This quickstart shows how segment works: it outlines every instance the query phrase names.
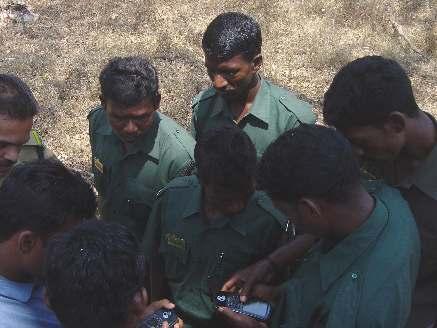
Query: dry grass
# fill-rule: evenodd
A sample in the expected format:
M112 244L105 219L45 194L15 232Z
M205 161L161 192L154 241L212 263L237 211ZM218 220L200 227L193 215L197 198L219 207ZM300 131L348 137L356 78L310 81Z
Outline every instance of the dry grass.
M264 76L299 93L317 106L334 73L345 63L366 54L382 54L399 60L407 69L413 81L417 98L422 108L437 114L437 103L436 0L338 0L240 1L220 0L200 1L132 0L127 1L49 0L27 0L40 16L38 21L30 26L12 25L2 26L0 33L1 50L0 71L15 73L24 78L31 86L44 109L36 122L47 144L62 160L77 168L83 169L89 166L89 150L86 115L89 108L98 102L98 73L110 57L138 54L150 57L160 72L163 97L161 110L187 126L190 119L190 98L208 84L200 44L201 35L210 20L222 11L244 11L255 17L262 25L264 37Z

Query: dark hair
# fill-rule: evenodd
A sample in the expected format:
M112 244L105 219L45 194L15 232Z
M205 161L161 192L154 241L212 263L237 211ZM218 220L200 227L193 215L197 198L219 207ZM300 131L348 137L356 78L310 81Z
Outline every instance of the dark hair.
M396 61L378 56L368 56L354 60L344 66L336 75L324 96L323 116L326 123L336 127L341 130L348 127L354 126L379 125L383 124L391 112L398 111L412 117L418 113L419 109L414 97L411 82L403 68Z
M261 53L262 39L260 26L253 18L244 14L236 12L227 12L219 15L209 24L203 36L202 43L202 47L206 57L211 57L219 59L221 61L227 60L237 55L243 55L247 60L251 60L257 55Z
M23 120L32 117L38 113L38 105L36 100L34 97L32 92L25 82L16 76L4 74L0 74L0 115L7 115L13 119Z
M49 243L46 255L45 272L47 294L51 307L64 327L69 328L121 327L126 322L134 296L143 286L145 279L145 266L136 238L127 228L118 224L92 220L78 226L69 232L53 238Z
M220 128L210 130L205 133L196 144L194 152L195 159L198 170L198 175L201 183L210 184L239 191L246 191L252 187L255 176L257 159L255 147L247 134L237 127L231 126L225 126Z
M360 175L359 166L348 141L338 132L333 129L318 125L311 125L303 124L293 130L287 131L268 147L261 159L258 169L258 188L266 191L273 199L282 201L291 202L303 197L321 197L330 201L343 201L347 199L350 190L358 185Z
M102 97L106 101L110 100L120 105L127 107L135 106L146 99L153 101L159 96L159 85L158 76L156 70L147 59L140 57L117 57L110 60L110 62L105 66L100 75L100 81Z
M0 241L8 240L12 235L21 230L30 230L45 236L58 231L71 220L80 220L94 217L96 209L96 198L92 188L78 173L73 172L57 161L45 159L16 165L4 180L0 188Z

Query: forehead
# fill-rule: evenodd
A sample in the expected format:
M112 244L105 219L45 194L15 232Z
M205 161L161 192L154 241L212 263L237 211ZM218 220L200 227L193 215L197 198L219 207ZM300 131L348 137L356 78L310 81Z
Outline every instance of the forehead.
M226 60L220 60L214 57L206 57L205 60L205 66L208 68L223 69L221 70L228 69L235 69L245 65L248 65L252 62L248 60L241 54L238 54Z
M373 126L356 126L358 127L353 127L347 128L342 130L342 132L346 137L348 139L352 141L357 140L370 139L379 137L382 131L378 128Z
M139 103L139 104L127 107L123 105L118 104L110 100L106 104L106 109L108 113L119 117L132 117L145 115L151 113L156 109L154 105L150 99L146 99Z
M13 119L6 115L0 114L0 141L5 142L16 144L22 144L26 143L29 137L30 129L31 131L33 120L33 116L25 119Z

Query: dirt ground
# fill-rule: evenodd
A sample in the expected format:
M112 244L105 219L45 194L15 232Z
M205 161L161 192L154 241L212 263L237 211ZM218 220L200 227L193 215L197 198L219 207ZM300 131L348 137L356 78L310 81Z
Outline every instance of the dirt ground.
M28 0L27 3L40 18L34 23L21 24L4 21L0 25L0 71L17 74L28 82L43 108L36 123L47 144L59 158L75 168L85 170L89 168L89 148L86 116L89 108L98 103L98 75L103 65L113 56L144 55L151 59L159 71L163 98L161 110L187 127L191 116L190 99L209 83L203 64L203 57L200 46L201 36L208 23L218 14L225 11L243 11L253 16L260 22L263 32L264 75L269 79L296 92L313 103L316 109L320 109L320 101L335 72L348 61L369 54L379 54L394 58L402 63L411 76L418 101L422 108L437 114L437 65L436 34L437 0L323 0L260 0L256 1L218 0L201 1L135 0L116 1L62 0ZM9 2L0 0L0 6Z

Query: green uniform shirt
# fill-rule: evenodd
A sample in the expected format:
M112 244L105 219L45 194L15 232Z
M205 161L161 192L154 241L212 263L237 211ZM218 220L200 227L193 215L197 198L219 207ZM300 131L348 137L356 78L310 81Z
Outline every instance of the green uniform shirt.
M230 275L241 269L266 256L276 248L286 222L285 217L275 209L266 194L261 192L255 192L244 211L232 217L216 219L212 224L207 224L201 213L201 188L196 176L174 179L159 196L148 224L146 234L144 239L146 254L149 258L159 244L159 253L163 260L165 268L165 276L172 294L172 298L181 314L186 326L201 327L223 327L212 319L215 309L211 300L210 291L217 292Z
M280 88L261 78L261 85L250 111L238 124L249 136L257 149L258 157L260 157L268 146L272 142L285 131L296 127L301 123L307 123L311 124L315 123L316 118L311 109L311 105L299 99L292 93L284 89ZM236 124L228 105L225 99L217 93L213 87L200 92L193 100L192 105L193 110L191 132L197 141L201 134L207 130L229 124Z
M145 226L157 192L161 189L171 180L180 174L184 175L184 171L193 161L194 141L187 131L162 113L156 112L153 125L148 132L134 143L129 145L127 151L123 151L122 142L112 130L104 110L100 107L91 111L88 117L89 121L89 130L92 153L92 170L94 174L95 186L100 196L100 208L102 217L109 221L117 222L126 225L140 239L143 235Z
M411 166L407 166L403 163L399 161L377 163L377 162L370 163L370 170L377 178L381 178L391 185L397 187L407 201L414 215L420 235L421 243L421 261L415 290L413 300L413 305L410 319L407 327L425 327L429 325L437 319L437 201L437 143L424 161L418 161ZM434 118L428 114L433 121L437 132L437 123Z
M328 328L373 328L393 328L404 327L410 311L411 299L420 259L420 242L413 216L407 204L396 190L380 183L372 194L376 201L375 207L369 218L354 232L330 249L322 241L311 250L293 277L286 285L284 297L278 309L272 327L303 328L309 327L311 318L319 308L321 312L321 326Z

